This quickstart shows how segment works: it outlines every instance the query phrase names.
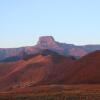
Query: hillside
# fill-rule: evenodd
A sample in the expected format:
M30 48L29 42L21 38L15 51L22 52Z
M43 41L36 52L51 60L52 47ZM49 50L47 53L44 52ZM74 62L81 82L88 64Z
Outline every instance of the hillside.
M74 61L74 60L76 60L71 57L67 57L60 55L59 54L49 50L46 50L32 57L32 55L29 56L29 55L22 59L22 60L14 62L6 62L0 63L0 91L10 90L16 88L26 87L33 86L37 84L59 84L63 83L63 81L59 81L67 75L67 72L69 72L71 65Z
M76 84L100 84L100 77L99 79L100 75L100 51L98 51L100 50L96 51L87 55L83 57L77 61L75 62L74 66L75 68L71 70L70 74L71 73L69 76L71 78L69 79L69 83Z

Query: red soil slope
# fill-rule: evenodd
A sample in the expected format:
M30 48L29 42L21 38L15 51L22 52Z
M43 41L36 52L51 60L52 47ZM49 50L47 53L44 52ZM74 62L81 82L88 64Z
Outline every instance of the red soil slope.
M71 83L76 84L74 83L79 84L100 84L100 51L96 51L94 52L89 54L85 56L79 60L74 63L74 68L71 70L70 71L71 74L69 76L69 83Z
M27 56L22 60L15 62L4 63L0 63L0 91L17 90L26 89L30 87L32 88L37 85L38 86L43 85L52 85L57 84L55 85L74 84L100 84L100 51L97 51L87 55L82 58L78 60L76 60L71 57L67 57L59 55L56 53L47 50L34 56Z
M62 81L61 83L62 78L67 75L67 72L69 72L71 65L74 61L71 57L66 57L59 55L51 53L52 54L45 54L47 55L42 54L38 54L35 56L28 57L28 59L25 58L25 59L15 62L3 63L0 64L0 91L4 91L13 89L18 88L23 88L36 85L37 84L59 84L64 82Z

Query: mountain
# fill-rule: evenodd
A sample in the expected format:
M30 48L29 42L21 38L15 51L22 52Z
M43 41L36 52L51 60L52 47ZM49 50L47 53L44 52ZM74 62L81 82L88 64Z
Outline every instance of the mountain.
M96 51L85 56L75 62L73 67L71 68L74 68L70 70L70 75L69 75L65 78L70 80L68 82L66 79L66 83L73 84L100 84L100 50Z
M9 91L14 90L12 91L20 90L18 91L25 89L23 90L27 90L27 88L30 88L32 90L35 86L39 86L58 85L63 85L88 84L100 84L100 60L100 50L93 52L79 59L74 58L76 57L68 56L64 56L59 54L59 53L46 49L34 55L27 55L23 56L23 58L17 61L3 62L0 63L0 91Z
M40 52L42 50L48 49L56 52L62 55L67 56L73 56L79 58L83 56L96 50L100 50L100 45L90 45L78 46L71 44L62 43L55 41L53 37L51 36L43 36L39 38L39 40L36 45L32 46L29 46L17 48L0 48L0 61L9 61L8 57L9 59L9 56L11 60L12 57L17 58L15 57L23 59L22 58L22 56L25 55L36 54Z
M36 85L43 84L61 84L64 82L59 80L66 76L70 69L72 65L75 60L73 57L66 57L58 54L58 53L48 50L44 50L39 53L36 53L38 54L32 56L32 55L25 56L24 58L18 61L12 62L4 62L0 63L0 91L6 91L15 89L20 88L25 88Z

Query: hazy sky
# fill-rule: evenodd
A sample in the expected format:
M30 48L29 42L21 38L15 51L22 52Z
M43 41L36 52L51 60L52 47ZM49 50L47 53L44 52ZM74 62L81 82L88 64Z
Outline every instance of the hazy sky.
M52 35L58 41L69 43L72 43L80 45L85 44L100 44L100 0L0 0L0 47L16 47L28 45L34 45L38 39L39 36L46 35Z

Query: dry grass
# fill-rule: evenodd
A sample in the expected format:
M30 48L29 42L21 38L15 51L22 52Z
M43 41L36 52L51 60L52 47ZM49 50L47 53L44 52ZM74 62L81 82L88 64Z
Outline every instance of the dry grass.
M100 100L100 85L76 85L72 86L72 85L67 86L61 85L62 86L55 85L51 85L49 86L44 86L34 87L32 92L29 93L25 92L27 93L22 93L18 92L18 91L14 93L14 92L12 93L8 92L10 93L1 93L0 96L0 100Z

